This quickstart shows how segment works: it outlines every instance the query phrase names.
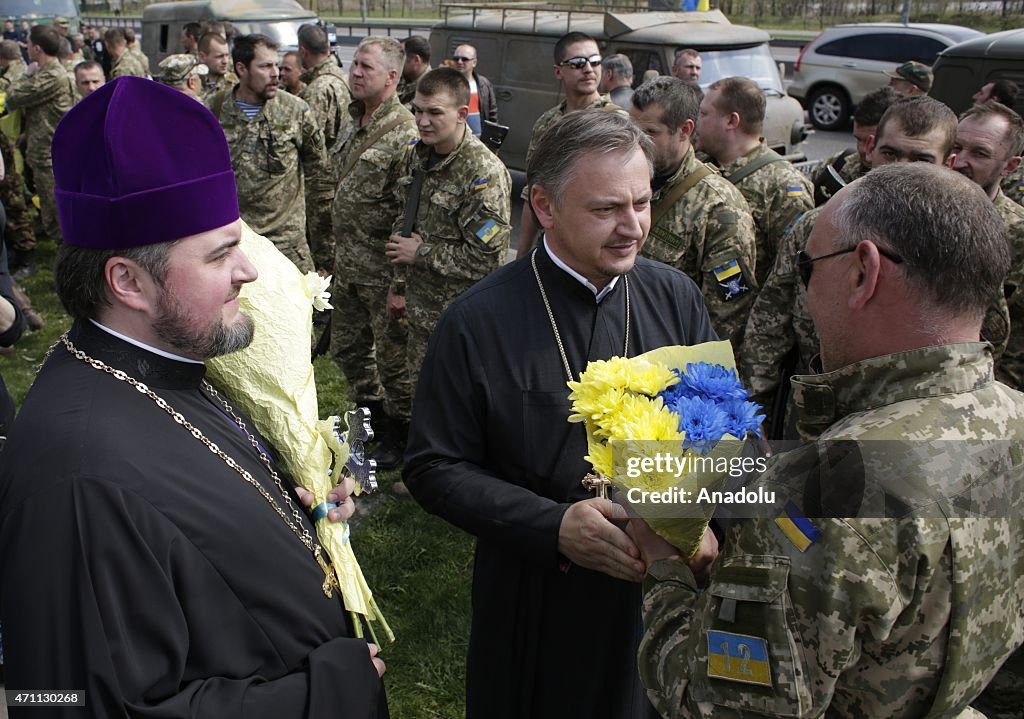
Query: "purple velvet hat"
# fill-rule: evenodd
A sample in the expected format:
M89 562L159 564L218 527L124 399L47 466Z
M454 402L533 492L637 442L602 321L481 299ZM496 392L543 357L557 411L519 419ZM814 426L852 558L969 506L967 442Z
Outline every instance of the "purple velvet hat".
M203 105L181 92L144 78L125 76L108 83L73 107L57 126L51 147L60 224L66 244L84 247L118 249L171 241L224 226L240 218L237 195L228 144L217 120Z

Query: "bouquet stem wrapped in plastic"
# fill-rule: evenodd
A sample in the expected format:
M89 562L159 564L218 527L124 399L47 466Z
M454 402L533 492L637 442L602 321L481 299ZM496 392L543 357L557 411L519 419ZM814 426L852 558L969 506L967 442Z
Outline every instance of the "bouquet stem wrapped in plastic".
M738 381L730 343L721 341L687 347L668 346L631 358L618 357L589 363L579 382L570 382L573 413L569 421L586 423L589 461L598 473L626 494L631 506L661 536L689 557L697 550L714 510L714 504L696 501L702 490L717 490L727 476L724 469L742 452L741 440L763 420ZM656 493L661 501L644 501Z
M330 282L312 272L305 276L268 240L256 234L243 221L241 247L259 271L259 279L242 287L240 298L242 308L257 325L254 340L246 349L208 361L208 376L233 403L245 410L258 430L274 447L278 462L294 482L315 494L314 506L324 503L330 490L340 482L340 473L348 458L348 447L340 443L334 433L335 417L320 420L310 349L313 310L330 307L321 299ZM331 522L324 518L316 522L318 539L330 557L345 606L352 615L357 636L362 636L362 618L366 621L372 637L377 641L374 623L378 623L389 641L395 637L378 607L352 550L347 523Z

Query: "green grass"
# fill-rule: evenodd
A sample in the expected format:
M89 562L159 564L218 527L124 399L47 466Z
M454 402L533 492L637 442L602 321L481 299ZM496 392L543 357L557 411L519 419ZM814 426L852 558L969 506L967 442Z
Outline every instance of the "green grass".
M378 603L398 639L381 651L389 670L385 676L392 716L396 719L453 719L464 716L465 655L469 630L469 595L472 564L472 539L441 520L425 513L411 498L398 498L389 489L400 473L393 471L379 475L380 492L358 500L352 540L361 566ZM15 401L20 405L48 349L71 324L54 293L51 268L55 253L53 247L39 247L39 270L24 283L36 309L48 320L44 330L23 335L14 355L0 357L0 371ZM347 406L347 386L343 375L329 358L318 358L316 368L321 417L338 413Z

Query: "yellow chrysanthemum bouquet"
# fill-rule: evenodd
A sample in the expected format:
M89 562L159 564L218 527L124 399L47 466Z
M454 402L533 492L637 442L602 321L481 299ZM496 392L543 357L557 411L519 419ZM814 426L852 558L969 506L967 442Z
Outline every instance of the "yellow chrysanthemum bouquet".
M630 505L661 536L689 557L697 549L715 506L701 499L703 490L718 489L741 452L743 438L763 421L759 406L747 401L747 394L737 377L730 343L722 341L687 347L666 347L631 358L618 357L589 363L579 382L570 382L572 411L569 421L587 423L588 460L600 476L625 493Z
M256 323L254 340L246 349L208 361L209 378L238 406L244 409L260 432L274 446L278 462L296 484L310 490L315 496L314 507L327 507L326 498L331 489L340 482L340 473L349 458L349 446L340 442L336 428L338 417L320 420L310 348L313 309L329 309L326 299L330 280L313 273L304 274L268 240L256 234L243 221L241 248L259 271L259 279L242 287L240 298L241 307ZM332 560L333 568L345 606L352 613L356 634L361 636L363 618L376 642L375 622L390 641L395 637L376 604L354 554L347 524L327 521L326 511L314 512L318 538Z

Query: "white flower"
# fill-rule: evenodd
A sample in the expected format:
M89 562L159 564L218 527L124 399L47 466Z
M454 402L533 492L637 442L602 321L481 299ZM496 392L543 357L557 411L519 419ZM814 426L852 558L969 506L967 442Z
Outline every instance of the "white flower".
M304 278L307 292L312 299L314 310L321 311L333 309L330 303L330 298L331 294L329 290L332 278L331 276L323 277L316 272L308 272Z

